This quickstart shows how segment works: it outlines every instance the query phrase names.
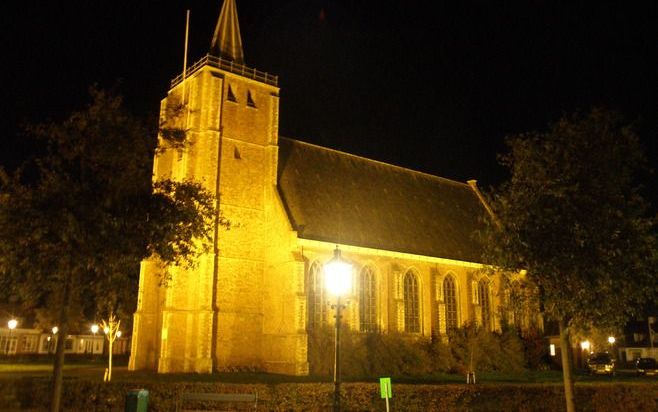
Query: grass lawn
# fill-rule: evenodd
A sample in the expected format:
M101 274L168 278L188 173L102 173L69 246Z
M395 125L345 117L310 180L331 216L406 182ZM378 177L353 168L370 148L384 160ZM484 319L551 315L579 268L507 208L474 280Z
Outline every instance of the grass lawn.
M331 377L305 376L294 376L260 373L226 373L204 374L187 373L183 374L160 374L148 371L128 371L124 363L119 363L113 370L113 381L122 382L211 382L276 384L281 383L331 382ZM562 371L533 371L529 370L517 373L487 372L476 373L477 384L509 383L514 384L562 384ZM33 363L0 363L0 379L13 379L19 377L33 376L46 377L52 373L52 363ZM97 360L92 362L78 362L65 365L65 377L72 378L83 378L101 381L107 364L101 360ZM576 374L576 380L577 384L601 383L632 382L658 384L658 378L637 377L630 371L620 371L615 377L603 376L591 376L583 374ZM465 376L445 373L421 377L393 377L394 382L402 384L465 384ZM365 377L352 379L346 376L343 382L378 382L379 377Z

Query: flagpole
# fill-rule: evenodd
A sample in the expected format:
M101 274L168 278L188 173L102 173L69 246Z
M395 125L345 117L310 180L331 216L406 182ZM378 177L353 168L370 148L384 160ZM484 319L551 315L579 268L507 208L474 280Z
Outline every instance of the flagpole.
M188 9L186 12L186 23L185 34L184 49L183 70L183 81L184 81L186 77L187 59L188 49L189 27L190 10Z
M183 87L183 97L182 102L184 106L186 104L187 96L186 70L187 68L188 43L189 35L189 29L190 11L188 8L186 11L186 18L185 37L184 48L183 71L182 77ZM186 125L185 129L187 130L188 125L189 121L189 106L186 114Z

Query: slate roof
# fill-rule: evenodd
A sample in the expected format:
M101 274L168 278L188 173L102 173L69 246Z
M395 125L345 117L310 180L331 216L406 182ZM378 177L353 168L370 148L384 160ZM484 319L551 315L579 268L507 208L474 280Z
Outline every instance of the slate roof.
M278 188L292 224L300 238L473 262L480 262L480 248L473 235L475 231L482 228L482 219L489 215L472 187L466 184L422 173L291 139L280 137L279 145Z

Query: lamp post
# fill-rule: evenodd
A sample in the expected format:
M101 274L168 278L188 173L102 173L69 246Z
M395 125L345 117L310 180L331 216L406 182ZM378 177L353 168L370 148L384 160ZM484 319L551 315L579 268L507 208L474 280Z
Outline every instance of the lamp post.
M338 245L334 251L334 257L324 266L325 278L325 286L328 293L336 297L336 302L335 306L336 312L335 319L335 352L334 375L333 379L334 383L334 391L333 408L335 412L340 411L340 337L341 311L343 307L340 300L342 295L349 291L351 284L352 266L347 262L342 259Z
M117 320L114 314L110 314L108 321L103 320L101 325L104 332L107 338L109 343L108 348L108 366L103 380L107 382L111 381L112 369L112 357L113 351L112 347L114 342L116 338L121 336L121 332L119 329L120 324L120 320Z
M580 356L580 360L579 365L582 367L586 368L587 366L587 358L583 358L583 351L589 358L591 345L589 341L590 340L585 340L580 343L581 349Z
M653 351L654 345L653 336L655 332L653 330L652 326L655 322L656 318L652 316L647 317L647 322L649 341L650 347Z
M9 329L9 339L7 345L7 353L8 355L11 350L12 344L12 336L13 330L17 327L18 323L18 321L17 320L12 318L8 321L7 325Z
M55 337L57 334L59 330L60 329L56 326L53 326L51 330L52 331L53 339L51 342L51 344L49 350L52 349L54 354L56 345Z
M613 336L609 336L607 339L610 346L610 352L614 359L615 358L616 358L614 349L614 345L616 341L616 338Z

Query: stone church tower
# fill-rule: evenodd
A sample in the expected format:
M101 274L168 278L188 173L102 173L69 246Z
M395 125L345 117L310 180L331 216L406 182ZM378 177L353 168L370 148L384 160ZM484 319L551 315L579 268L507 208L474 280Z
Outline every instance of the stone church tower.
M293 289L299 264L291 258L288 235L292 232L276 194L279 93L276 77L245 66L236 9L234 0L224 0L209 54L173 81L167 96L161 103L161 125L186 129L186 142L183 148L167 148L161 144L154 162L154 179L194 180L216 195L219 214L215 223L213 251L201 257L194 269L164 268L155 260L144 261L141 266L138 306L135 316L130 369L155 369L161 372L211 372L215 370L266 370L291 374L305 374L308 368L306 362L306 337L302 320L294 323L294 305L303 305L303 293L299 296ZM165 286L160 286L166 274L169 280ZM230 230L221 224L230 222Z

